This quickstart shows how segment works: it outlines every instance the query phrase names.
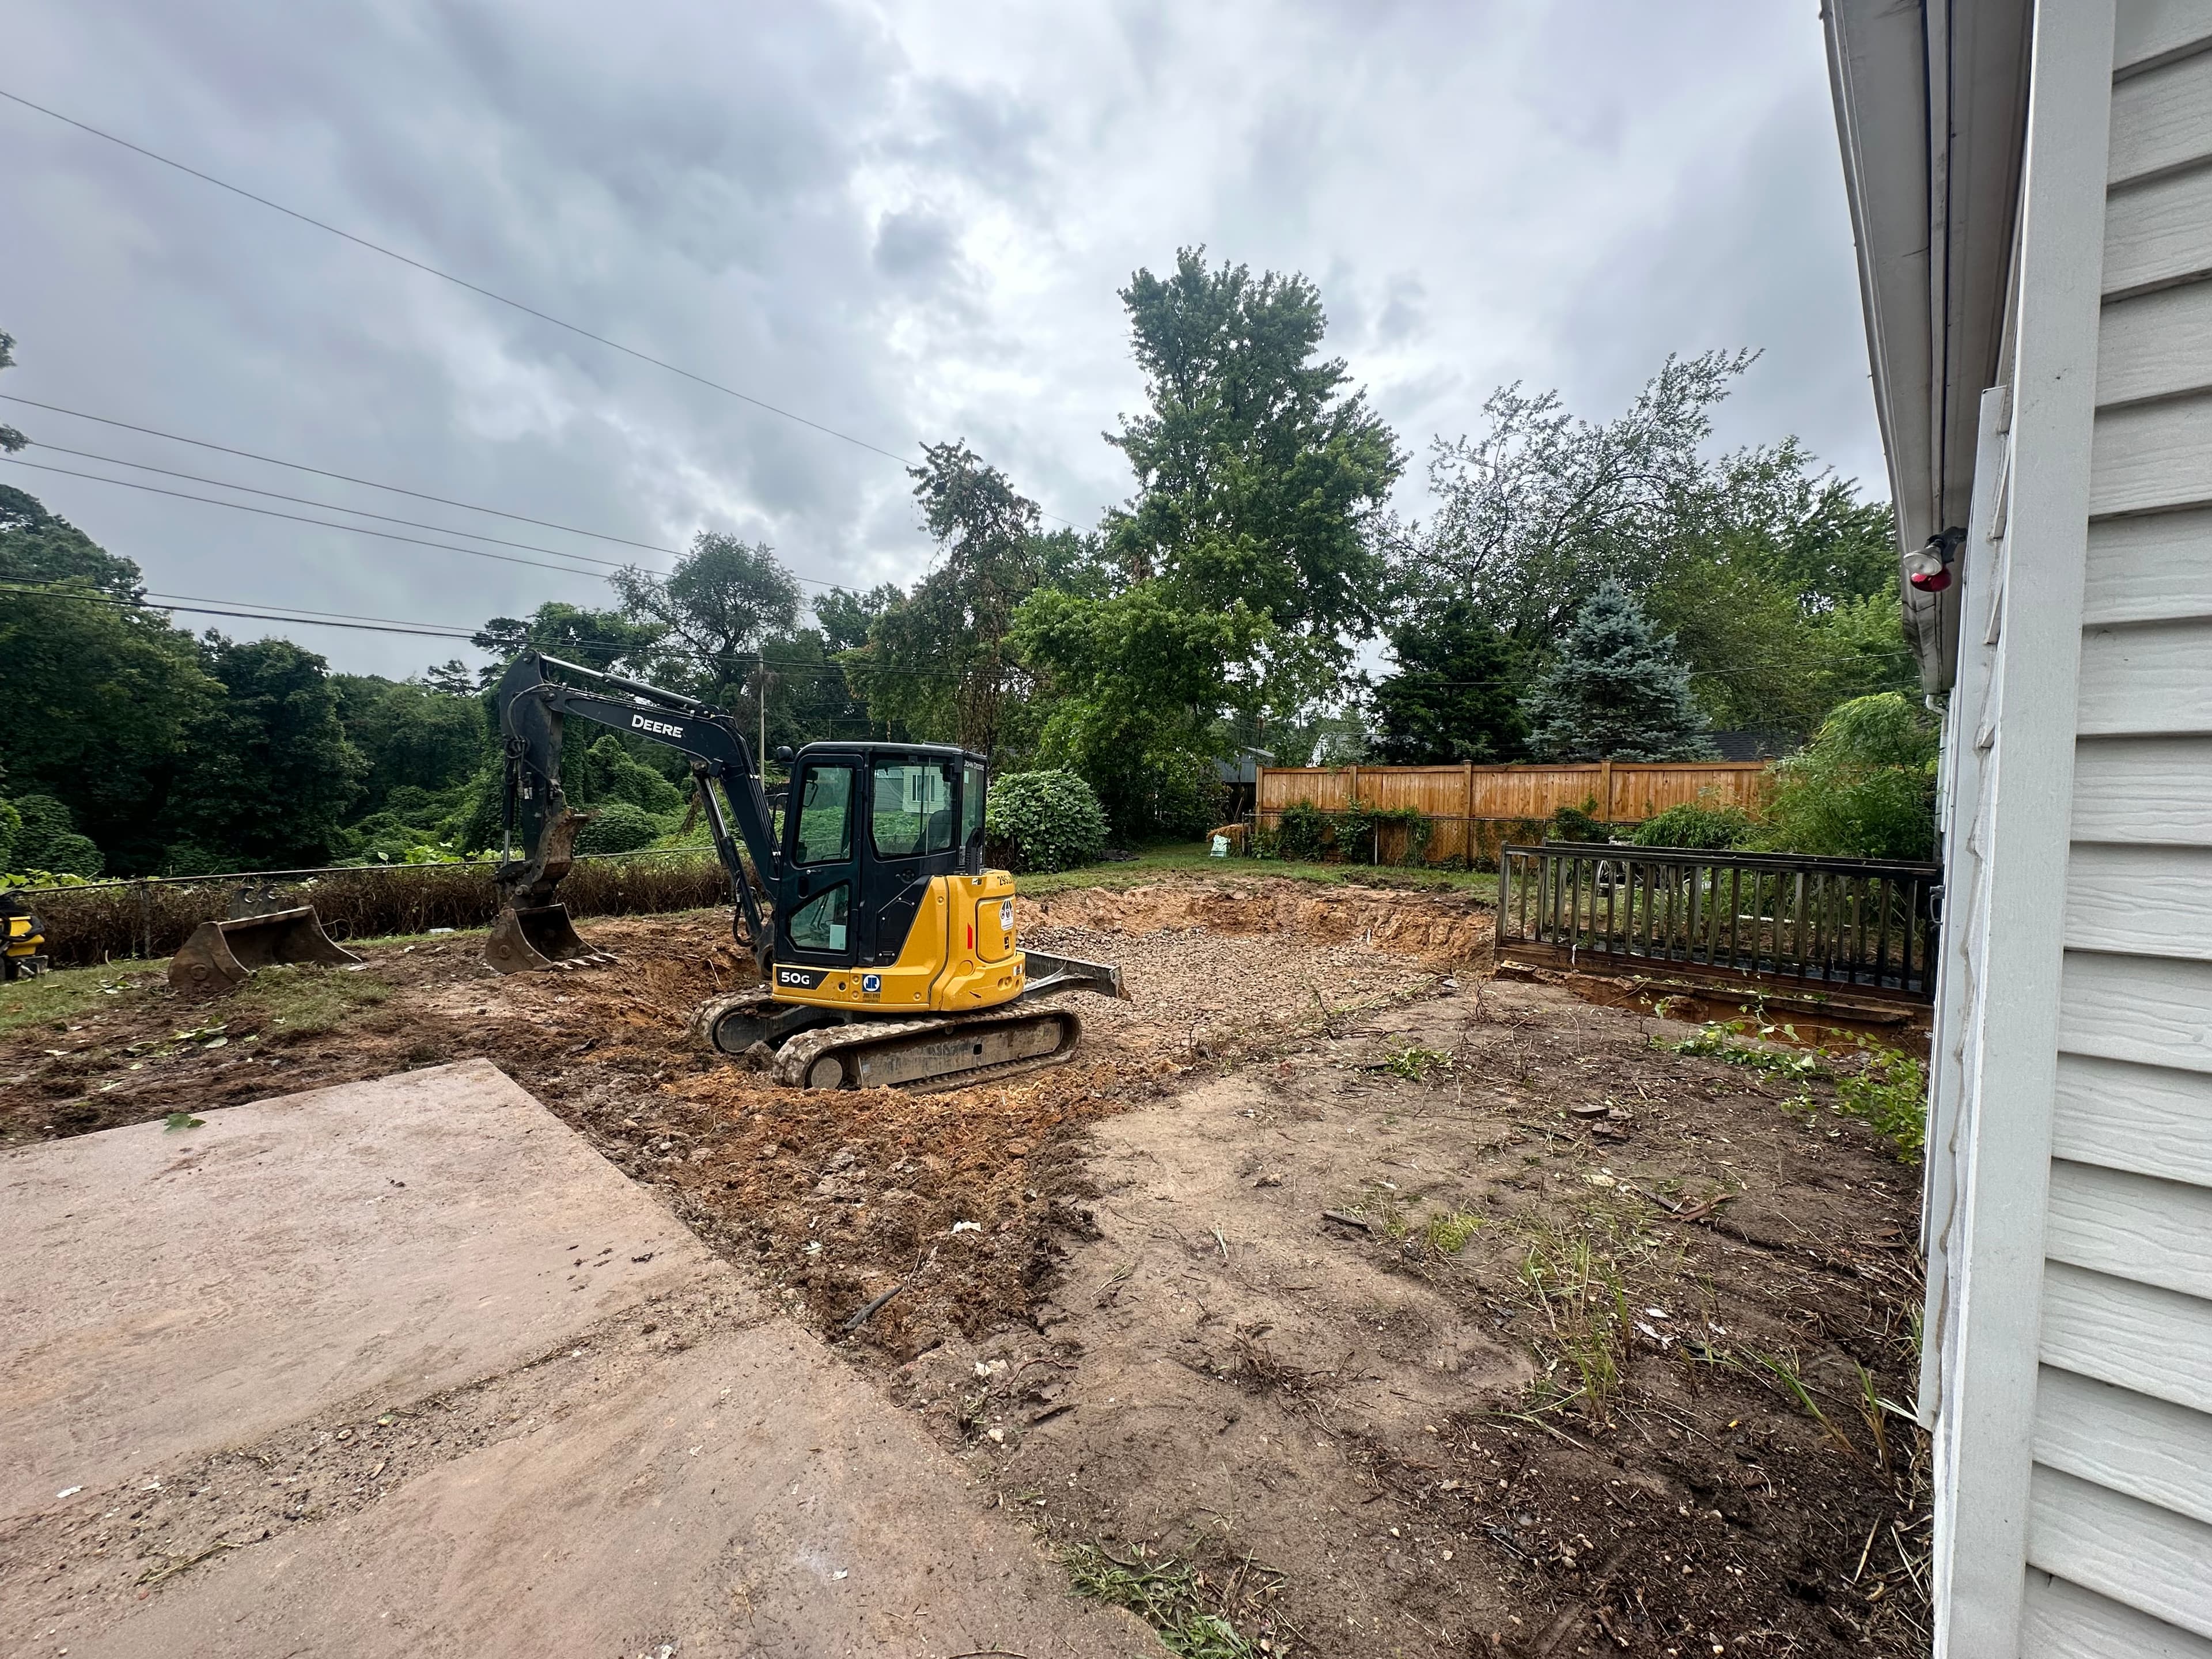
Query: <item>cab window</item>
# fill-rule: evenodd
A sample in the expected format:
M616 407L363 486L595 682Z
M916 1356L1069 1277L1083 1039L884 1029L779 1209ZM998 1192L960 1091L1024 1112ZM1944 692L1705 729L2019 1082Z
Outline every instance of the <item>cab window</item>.
M961 797L961 844L963 848L979 845L983 837L985 821L985 797L987 774L985 767L970 763L964 766Z
M952 763L912 760L877 762L872 770L872 834L878 857L893 860L949 850L954 844L954 798L957 769Z
M846 950L848 927L849 886L842 883L812 897L792 915L788 930L793 946L802 951L836 952Z
M820 765L805 768L793 787L790 798L795 822L792 844L793 861L802 865L842 862L852 858L854 769L847 765Z

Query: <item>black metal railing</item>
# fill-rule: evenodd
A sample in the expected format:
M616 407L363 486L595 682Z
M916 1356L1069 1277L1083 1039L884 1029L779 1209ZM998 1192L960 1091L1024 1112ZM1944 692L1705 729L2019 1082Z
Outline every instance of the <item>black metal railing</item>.
M1657 973L1925 1001L1934 998L1942 869L1932 864L1652 848L1619 844L1548 843L1501 848L1498 939L1502 957L1603 972Z

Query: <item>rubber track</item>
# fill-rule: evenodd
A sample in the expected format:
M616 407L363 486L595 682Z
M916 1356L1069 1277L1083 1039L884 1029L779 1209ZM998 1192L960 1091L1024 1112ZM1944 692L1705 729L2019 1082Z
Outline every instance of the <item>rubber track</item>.
M925 1079L905 1086L909 1092L927 1093L967 1086L971 1083L1060 1064L1073 1058L1083 1032L1079 1017L1061 1006L1036 1006L972 1015L891 1023L858 1022L800 1033L777 1050L770 1074L777 1083L800 1089L815 1060L838 1050L862 1049L938 1031L954 1031L1052 1018L1070 1023L1074 1028L1066 1042L1053 1054L1000 1063Z

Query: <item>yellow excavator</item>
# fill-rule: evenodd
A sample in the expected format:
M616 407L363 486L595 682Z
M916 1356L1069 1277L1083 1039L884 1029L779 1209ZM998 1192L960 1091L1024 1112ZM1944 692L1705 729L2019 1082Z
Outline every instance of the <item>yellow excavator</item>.
M779 1082L811 1090L869 1087L949 1088L1066 1061L1082 1035L1079 1015L1043 998L1069 988L1125 998L1118 968L1022 950L1017 935L1014 878L984 866L984 811L990 775L986 757L953 747L911 744L821 742L780 753L791 778L780 831L738 723L720 709L659 688L527 651L508 667L494 694L504 747L503 852L495 876L507 895L484 954L499 973L592 967L612 960L582 940L556 895L587 815L568 807L558 775L565 720L580 717L686 755L714 844L736 890L732 933L759 969L760 985L708 1002L696 1024L717 1052L765 1064ZM753 876L770 903L764 917Z

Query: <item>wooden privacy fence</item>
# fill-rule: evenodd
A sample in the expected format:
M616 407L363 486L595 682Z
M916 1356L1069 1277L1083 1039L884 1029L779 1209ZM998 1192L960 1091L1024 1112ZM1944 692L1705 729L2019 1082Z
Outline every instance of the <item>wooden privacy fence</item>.
M1929 864L1650 848L1586 843L1506 846L1501 852L1497 939L1501 957L1599 972L1647 973L1922 1002L1932 1001L1936 960L1940 866Z
M1427 862L1491 863L1504 840L1540 836L1542 825L1561 807L1585 808L1607 823L1635 823L1679 805L1699 803L1756 811L1771 784L1771 763L1738 762L1654 763L1600 762L1542 765L1353 766L1339 769L1259 769L1255 789L1255 815L1260 830L1276 830L1284 807L1307 801L1326 813L1343 813L1355 805L1382 811L1413 809L1430 820L1430 834L1423 856Z

